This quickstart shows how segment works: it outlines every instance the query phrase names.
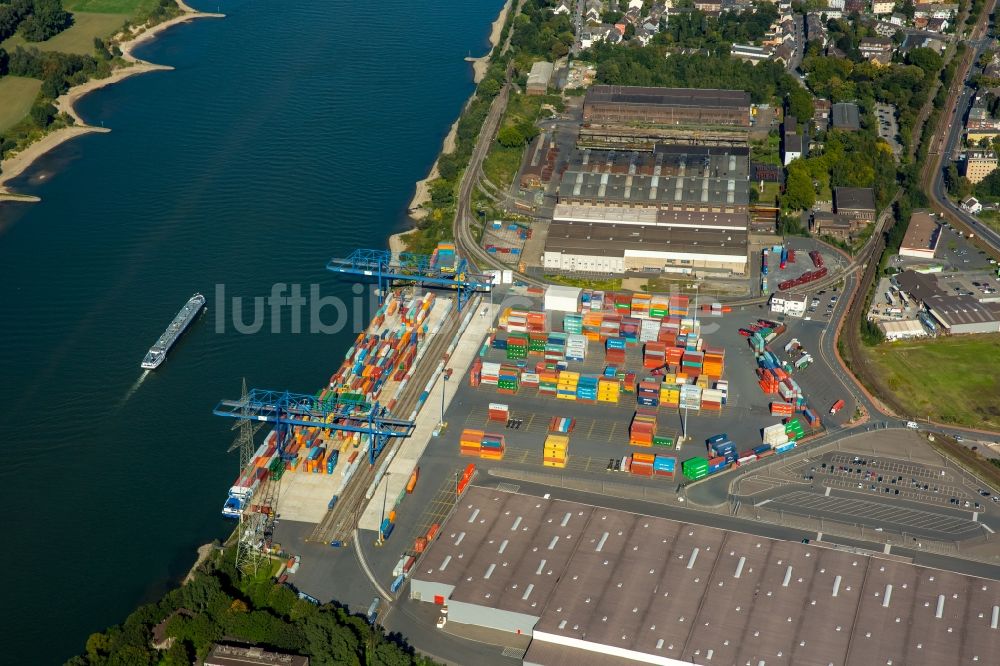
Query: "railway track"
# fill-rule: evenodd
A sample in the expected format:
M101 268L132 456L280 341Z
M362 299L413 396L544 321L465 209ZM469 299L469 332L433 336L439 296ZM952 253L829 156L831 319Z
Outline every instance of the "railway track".
M329 543L335 541L348 542L364 511L367 502L365 495L375 478L380 461L376 459L376 465L362 465L354 475L341 495L333 510L329 510L310 535L306 541ZM393 411L396 416L406 419L415 407L423 390L457 331L461 321L461 317L451 316L432 341ZM478 300L474 299L465 307L478 307ZM391 441L386 444L386 450L393 445Z

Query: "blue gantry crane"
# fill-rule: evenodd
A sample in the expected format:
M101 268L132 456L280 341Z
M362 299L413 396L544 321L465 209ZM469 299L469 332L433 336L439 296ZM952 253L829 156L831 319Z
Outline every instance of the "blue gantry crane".
M240 400L221 400L213 410L214 415L247 421L260 421L274 423L277 434L277 444L279 455L284 454L292 426L318 427L323 429L362 433L370 435L369 461L372 465L391 437L409 437L415 428L415 422L392 417L383 405L361 401L351 396L339 396L335 398L322 400L313 395L297 394L286 391L252 389Z
M470 272L467 260L456 257L452 265L444 265L433 256L407 253L394 254L387 250L357 249L347 257L331 259L326 266L328 270L343 274L377 279L381 304L393 280L411 281L435 287L452 288L458 292L457 305L460 312L473 293L490 291L492 287L489 276Z

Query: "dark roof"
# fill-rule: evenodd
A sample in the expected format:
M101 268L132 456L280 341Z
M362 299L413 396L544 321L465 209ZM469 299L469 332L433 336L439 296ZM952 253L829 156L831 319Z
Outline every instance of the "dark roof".
M236 646L217 644L213 648L204 662L204 666L309 666L309 657L269 651L258 647L250 646Z
M929 298L936 295L942 295L945 293L939 286L936 278L930 275L910 270L907 270L895 276L895 281L899 288L916 299L921 301L925 301Z
M544 251L577 254L596 254L608 256L624 256L625 250L638 250L742 256L747 255L747 232L743 230L692 229L657 227L620 224L554 221L550 225Z
M813 223L818 225L823 229L847 229L851 228L854 222L852 218L834 213L825 211L815 211L813 214Z
M785 135L785 153L792 152L803 153L803 149L804 143L802 135L794 134Z
M834 189L834 201L837 211L847 210L876 211L873 189L869 188L839 187Z
M860 117L858 105L851 103L838 103L832 105L832 110L831 115L832 121L832 125L835 129L860 130Z
M971 296L954 296L946 294L937 294L923 300L936 319L940 321L948 328L960 325L966 325L992 323L1000 322L1000 309L992 306L996 304L982 304Z
M808 545L561 500L528 497L483 487L470 487L412 573L413 579L456 586L450 599L537 617L525 663L561 666L624 666L626 657L634 663L685 663L758 664L768 655L767 663L872 665L890 663L917 666L946 663L985 663L1000 650L1000 632L990 629L991 610L1000 603L1000 585L995 581L919 566L896 558L868 555L819 544Z
M625 173L608 173L576 171L567 171L562 178L558 192L559 201L585 201L616 203L628 203L646 206L670 205L733 206L746 206L749 200L747 176L724 178L701 176L694 177L629 175Z
M674 88L598 85L590 88L586 94L585 104L606 103L633 105L645 105L708 108L749 108L751 102L749 93L745 91L712 89Z

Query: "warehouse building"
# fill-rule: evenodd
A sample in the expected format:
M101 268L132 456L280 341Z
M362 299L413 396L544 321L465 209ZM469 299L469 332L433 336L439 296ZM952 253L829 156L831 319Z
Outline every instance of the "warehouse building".
M832 105L831 116L831 128L846 131L856 131L860 130L860 118L859 107L853 103L838 103Z
M455 511L411 573L410 595L417 600L449 604L449 622L532 636L524 664L552 666L621 666L632 663L673 664L893 664L988 663L1000 648L1000 583L832 548L777 540L576 503L473 487L458 501Z
M894 277L895 282L899 289L916 302L921 303L940 328L941 332L949 334L970 334L1000 332L1000 303L992 302L985 294L983 300L978 300L974 295L962 294L958 295L942 286L940 281L952 279L938 274L924 274L907 270Z
M836 213L864 222L874 221L877 213L873 189L869 188L843 187L835 187L834 192L834 202Z
M584 100L583 123L602 124L634 124L751 127L751 102L749 92L731 90L648 87L599 85L589 88Z
M744 147L660 145L649 151L613 151L589 149L578 150L569 160L569 165L560 182L558 198L544 247L543 268L554 271L610 273L660 271L680 273L709 273L724 277L747 274L747 235L749 215L749 150Z
M884 320L878 322L878 326L882 331L887 341L893 341L927 337L927 332L918 320Z
M532 66L527 80L526 89L527 95L545 95L552 79L554 68L552 63L544 61L537 61Z
M939 232L940 228L933 216L928 211L916 211L911 216L907 230L901 244L899 254L903 256L926 259L933 259L935 255L940 236Z

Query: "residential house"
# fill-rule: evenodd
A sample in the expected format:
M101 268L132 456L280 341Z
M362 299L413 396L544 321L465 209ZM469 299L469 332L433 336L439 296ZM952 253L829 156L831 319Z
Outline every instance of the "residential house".
M840 10L845 10L845 0L827 0L827 6L829 9Z
M553 8L553 14L560 15L567 15L572 14L572 8L570 0L562 0L557 6Z
M914 18L944 18L949 19L954 18L958 11L958 4L947 3L919 3L915 5Z
M845 0L842 10L847 14L854 14L852 13L864 14L866 10L866 0Z
M794 160L804 156L804 143L803 136L796 134L785 134L783 141L783 163L786 167Z
M947 31L949 26L949 19L945 18L929 18L927 22L926 29L932 32L943 33Z
M720 14L722 9L722 0L694 0L694 8L707 14L716 15Z
M905 25L907 19L905 15L897 12L892 14L889 18L889 22L893 25L901 27Z
M814 100L814 114L813 119L818 128L825 129L828 127L831 114L831 109L832 105L829 99L818 98Z
M818 41L825 46L827 39L827 29L821 14L817 12L811 12L806 15L806 28L805 35L807 40L812 41Z
M796 49L793 43L785 42L774 49L772 58L775 62L779 62L783 65L787 66L792 60L795 54Z
M872 14L879 15L892 14L894 10L895 4L894 0L873 0L872 5Z
M890 38L901 28L899 26L886 21L878 21L871 26L874 31L879 37Z
M627 6L629 10L635 10L640 11L644 3L643 0L629 0Z
M983 207L979 201L974 197L970 196L960 202L960 207L967 212L974 215L982 211Z
M883 54L890 54L895 47L891 39L883 37L869 38L863 38L859 41L858 50L865 59L870 60L875 56Z
M754 64L765 61L770 60L772 52L770 48L748 44L733 44L730 53L732 57Z
M589 22L600 22L603 6L600 0L586 0L586 2L583 13L584 19Z
M879 53L868 58L869 62L880 67L886 67L890 65L892 61L892 53Z

